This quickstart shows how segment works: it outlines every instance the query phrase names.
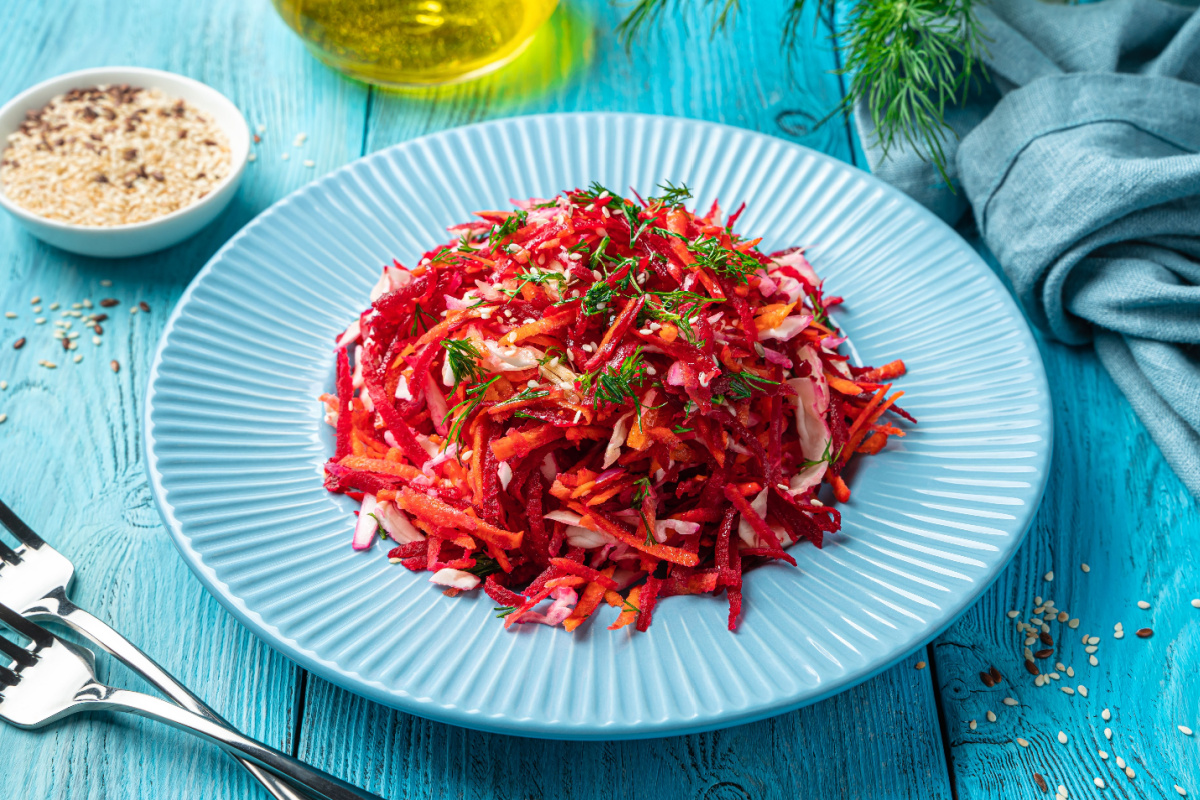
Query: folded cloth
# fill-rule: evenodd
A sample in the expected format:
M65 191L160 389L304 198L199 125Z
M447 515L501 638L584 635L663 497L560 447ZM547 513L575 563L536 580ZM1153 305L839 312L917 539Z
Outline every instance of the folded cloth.
M987 37L988 82L945 118L961 140L945 139L953 192L914 150L896 146L881 160L867 109L858 107L855 116L873 170L954 224L970 208L981 237L996 256L1032 321L1050 336L1075 345L1095 340L1096 352L1186 486L1200 498L1200 12L1160 0L1110 0L1084 5L1055 5L1039 0L992 0L978 8Z

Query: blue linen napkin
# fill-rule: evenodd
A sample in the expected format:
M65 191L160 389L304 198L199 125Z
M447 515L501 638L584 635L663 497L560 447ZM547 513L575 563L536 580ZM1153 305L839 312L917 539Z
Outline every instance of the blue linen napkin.
M1110 0L1084 5L1054 5L1038 0L992 0L978 11L988 38L988 82L945 118L961 139L946 138L949 172L958 192L950 191L934 168L910 149L895 146L882 161L866 108L856 108L855 118L874 173L905 191L953 225L969 208L983 240L996 256L1032 321L1049 335L1072 345L1093 341L1099 357L1189 490L1200 498L1200 11L1160 0Z

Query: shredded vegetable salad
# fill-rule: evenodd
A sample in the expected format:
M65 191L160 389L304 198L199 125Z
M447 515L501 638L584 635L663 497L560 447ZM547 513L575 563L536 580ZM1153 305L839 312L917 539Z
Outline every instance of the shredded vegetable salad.
M747 567L773 559L796 564L785 548L802 540L821 548L824 535L841 527L836 503L851 496L842 472L855 455L878 453L911 417L897 405L891 382L906 371L899 359L878 368L852 367L838 348L845 341L828 313L842 298L828 296L800 247L766 255L733 229L745 205L725 219L716 203L703 216L685 208L690 190L667 183L658 197L626 199L596 184L549 199L515 203L515 210L479 212L478 219L451 227L452 241L427 252L415 267L386 266L365 310L336 342L336 393L320 396L336 435L336 451L325 467L326 488L362 500L352 547L368 550L378 536L391 541L390 561L423 572L449 596L483 587L506 626L538 622L574 630L605 605L618 609L609 629L649 627L659 601L672 595L725 593L730 631L741 617L743 576Z

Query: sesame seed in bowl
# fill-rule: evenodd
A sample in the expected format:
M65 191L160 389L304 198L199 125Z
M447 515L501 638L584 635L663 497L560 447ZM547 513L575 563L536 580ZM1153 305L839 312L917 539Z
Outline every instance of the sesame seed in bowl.
M103 257L126 257L152 252L178 243L207 225L226 207L236 192L249 152L249 131L240 112L228 99L210 87L181 75L142 68L110 67L68 73L28 89L0 108L0 204L34 235L52 245L81 254Z

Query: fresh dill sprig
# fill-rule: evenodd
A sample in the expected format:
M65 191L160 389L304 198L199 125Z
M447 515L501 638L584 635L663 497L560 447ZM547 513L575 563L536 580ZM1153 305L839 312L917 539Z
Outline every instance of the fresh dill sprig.
M666 292L650 292L650 297L643 307L643 312L648 316L661 322L669 322L675 325L690 344L698 345L698 339L692 327L691 319L704 311L706 305L721 303L725 301L688 291L678 290Z
M460 462L462 457L461 436L462 428L466 420L483 401L486 391L501 377L497 374L487 381L467 389L463 400L448 410L443 420L443 424L453 419L442 449L446 449L452 442L460 445L456 451Z
M652 204L657 203L664 207L676 207L682 205L684 201L693 198L691 190L685 183L675 187L672 181L668 180L657 187L663 191L662 196L655 196L648 198L648 202Z
M646 537L645 544L650 545L654 543L653 531L642 507L643 501L652 494L653 487L649 476L643 476L634 482L634 491L631 500L632 508L637 511L644 527L646 528Z
M493 249L505 239L513 235L518 230L525 225L529 214L524 209L520 209L509 215L502 224L494 226L489 236L489 245Z
M608 304L618 292L604 280L599 280L591 285L583 296L581 309L586 316L593 316L604 313L608 308Z
M808 292L807 297L812 308L813 320L831 330L836 329L829 317L827 312L824 307L819 296L814 292Z
M633 402L640 420L641 409L638 397L633 388L642 384L646 377L644 360L640 347L617 367L602 368L594 372L587 373L580 378L582 390L585 395L594 393L594 401L620 405L629 400Z
M432 314L424 310L419 303L415 304L413 320L409 335L410 337L414 337L421 333L426 332L431 328L433 324L437 324L438 319ZM428 323L424 320L428 318Z
M492 611L497 611L502 613L497 614L495 618L505 618L516 610L516 606L505 606L501 607L494 607Z
M981 60L987 40L976 12L981 0L851 0L842 25L834 31L834 0L790 0L782 26L782 45L790 61L804 44L802 30L807 5L815 5L814 25L824 24L833 32L838 48L846 54L839 73L849 77L849 85L841 102L818 124L848 111L857 101L865 101L871 116L876 140L884 158L898 143L909 146L924 159L933 163L948 184L944 143L955 134L945 122L945 109L965 98L975 80L986 73ZM686 5L685 0L638 0L617 30L628 49L641 30L660 19L668 9ZM726 27L740 7L740 0L694 0L713 12L713 33Z
M603 259L606 257L606 251L611 239L607 234L600 241L595 249L591 254L589 261L590 270L600 271Z
M446 359L449 364L456 384L467 380L478 381L482 380L484 372L477 362L483 357L482 353L470 339L449 339L441 341L441 347L446 351Z
M627 49L631 47L632 41L644 27L657 21L669 6L679 6L679 0L638 0L626 17L617 27L618 36ZM740 0L703 0L704 5L714 10L712 29L714 33L727 25L739 9Z
M831 452L832 440L827 440L825 446L823 454L819 459L813 460L802 460L800 466L802 470L825 463L831 464L835 461L839 459L843 448L840 444L836 452Z
M738 400L750 398L756 390L760 392L764 391L765 387L778 385L777 381L769 380L748 372L741 372L732 377L729 386L729 396L733 399Z
M722 245L718 238L702 236L688 244L688 249L696 259L697 264L720 276L732 278L738 281L744 281L761 267L760 262L751 255Z
M482 555L474 556L476 562L475 565L463 570L484 579L488 575L502 571L502 568L498 562L490 557Z

